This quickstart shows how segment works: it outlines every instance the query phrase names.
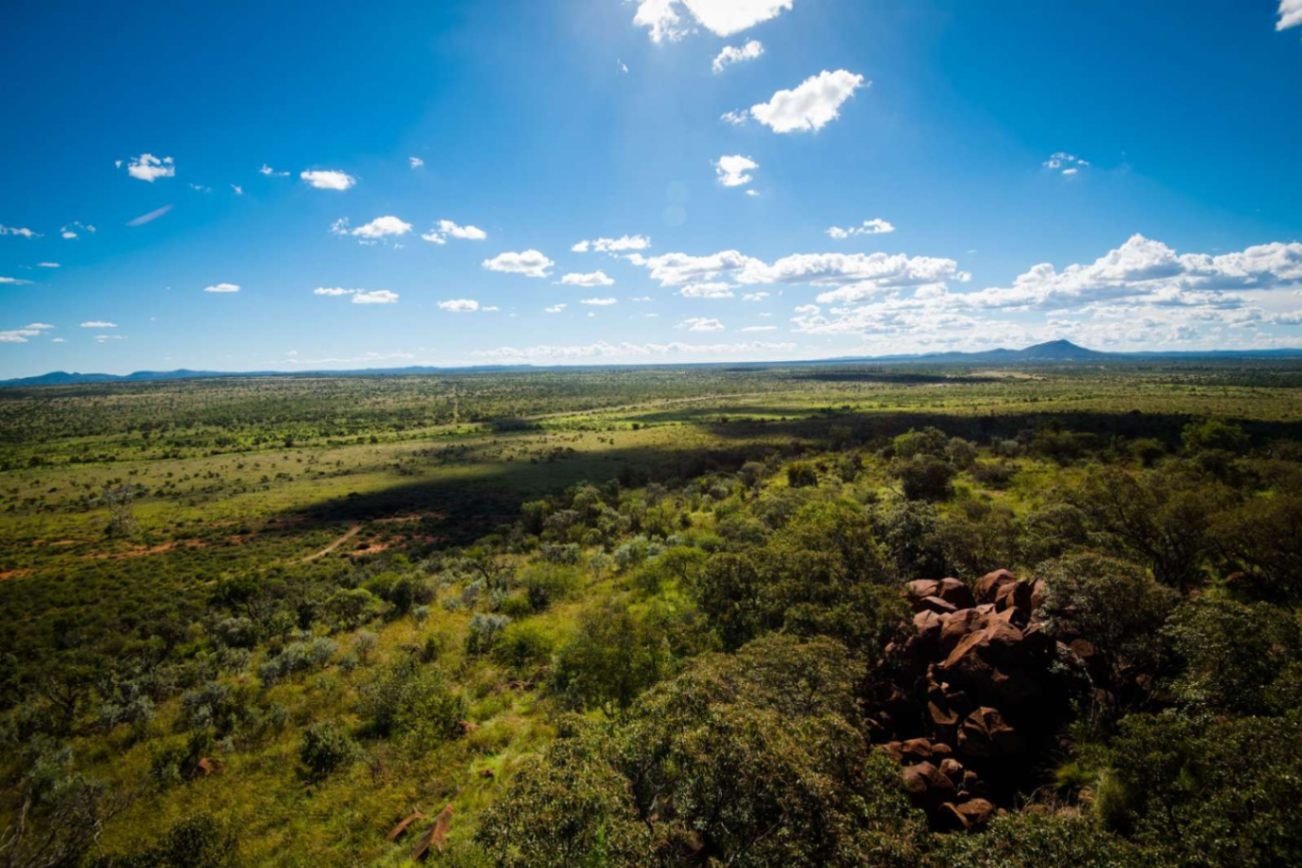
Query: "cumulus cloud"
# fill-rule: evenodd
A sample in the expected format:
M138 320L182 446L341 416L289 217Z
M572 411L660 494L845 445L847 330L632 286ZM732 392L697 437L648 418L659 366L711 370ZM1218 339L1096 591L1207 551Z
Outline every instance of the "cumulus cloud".
M809 78L793 89L776 91L768 102L752 106L750 112L753 118L778 133L817 131L831 121L838 118L841 105L859 88L870 85L863 76L843 70L825 71Z
M269 166L268 164L264 163L259 170L260 174L271 177L288 177L290 173L289 171L278 171Z
M1138 234L1090 264L1072 264L1059 271L1050 263L1037 264L1016 278L1010 287L991 287L965 296L971 306L1010 309L1049 309L1071 307L1092 302L1142 298L1151 303L1168 305L1191 304L1201 305L1226 300L1237 304L1238 296L1232 293L1253 290L1281 290L1302 286L1302 243L1272 243L1249 247L1242 251L1216 255L1198 253L1178 254L1166 245Z
M347 219L340 219L331 225L331 233L338 235L346 235L356 237L363 243L375 243L383 239L399 237L412 231L412 225L395 216L387 215L378 217L368 223L351 229Z
M1278 12L1279 18L1276 24L1276 30L1280 31L1297 26L1302 26L1302 0L1280 0Z
M864 220L859 226L843 227L831 227L826 230L826 234L833 239L840 240L856 236L882 234L894 232L895 228L890 222L879 218Z
M629 256L630 263L647 268L651 276L665 286L710 282L727 275L737 284L804 284L814 286L854 287L855 294L872 293L886 288L911 286L955 280L964 281L969 278L951 259L883 253L863 254L827 253L793 254L768 263L732 249L704 256L670 253L654 257Z
M95 320L82 322L80 325L81 328L94 329L105 329L118 328L117 324L109 321Z
M508 347L472 352L474 357L509 362L540 360L556 363L579 363L594 360L642 358L662 359L668 357L683 361L721 356L771 356L776 352L789 352L796 348L794 343L743 342L727 344L694 344L678 342L636 344L630 342L616 343L600 342L584 345L543 345L522 348Z
M370 291L364 289L329 287L320 287L313 290L314 295L325 297L350 297L353 304L393 304L399 300L399 294L386 289L382 289Z
M27 343L29 338L43 336L46 331L55 328L49 323L35 322L18 329L0 330L0 343ZM55 338L55 341L62 342L62 339Z
M204 292L211 293L238 293L241 288L238 284L223 282L204 287Z
M31 239L39 236L39 234L26 227L11 227L0 224L0 236L7 236L11 235Z
M721 331L725 329L724 324L719 320L715 318L699 317L691 317L679 322L676 327L682 329L693 332L710 332Z
M485 231L473 225L461 226L448 219L442 219L437 222L436 226L421 236L424 241L441 245L445 244L448 238L463 240L484 240L488 237Z
M520 274L532 278L546 278L555 263L535 248L519 252L504 252L495 257L482 261L482 267L491 271Z
M438 302L438 308L445 311L455 313L466 313L479 311L481 308L477 300L469 299L452 299Z
M629 262L647 269L651 277L660 282L662 286L678 286L684 284L710 281L724 274L731 274L749 266L763 266L762 261L747 256L735 250L727 250L712 254L699 256L676 252L649 257L636 253L628 255Z
M704 282L685 285L679 292L681 296L692 298L713 299L725 299L734 297L733 287L729 284L724 282Z
M653 42L675 41L695 31L697 25L723 38L740 32L777 16L782 12L792 8L794 0L639 0L633 23L637 26L646 27Z
M746 293L743 295L742 300L748 302L760 302L765 300L770 297L770 293L763 291L756 291L758 292Z
M745 110L733 110L724 113L719 119L734 126L741 126L747 123L750 117L749 112Z
M761 325L759 326L749 326L743 327L740 331L744 333L752 333L776 331L778 327L770 325Z
M564 311L567 307L567 305L563 303L559 303L554 305L544 308L544 312L548 314L558 314Z
M562 284L589 288L593 287L614 285L615 281L602 271L598 270L590 273L567 273L560 279Z
M399 294L395 292L385 289L380 289L371 291L358 291L352 295L351 302L355 304L395 304L399 299Z
M127 162L127 171L130 177L151 183L160 178L169 178L175 176L175 163L171 156L160 158L147 152ZM120 167L122 160L115 163Z
M1057 171L1066 176L1073 176L1079 173L1080 169L1091 166L1088 161L1066 152L1060 151L1051 155L1042 165L1046 169Z
M584 305L602 307L615 305L618 299L611 297L594 297L581 300L580 303Z
M93 234L97 231L93 225L86 225L74 220L74 223L61 227L61 237L66 240L72 240L79 237L78 232L83 231ZM0 234L5 234L2 230ZM24 230L29 232L31 230Z
M715 58L712 65L713 73L718 74L731 65L759 58L765 52L762 43L757 40L751 40L740 46L725 46Z
M735 187L747 184L753 180L753 176L748 173L759 168L758 164L748 157L741 155L724 155L713 163L719 183L726 187Z
M356 179L342 171L332 170L306 170L300 173L300 178L314 188L319 189L341 191L347 190L355 185Z
M650 247L651 241L648 237L640 235L624 235L618 238L601 238L580 241L571 246L571 251L577 253L596 252L614 255L627 252L644 250Z

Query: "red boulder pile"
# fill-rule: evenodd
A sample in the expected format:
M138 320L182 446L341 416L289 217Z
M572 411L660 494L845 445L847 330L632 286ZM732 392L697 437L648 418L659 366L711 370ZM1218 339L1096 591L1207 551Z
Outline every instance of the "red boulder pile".
M1066 709L1066 690L1052 670L1055 643L1034 619L1044 594L1041 582L1022 582L1005 569L982 576L973 586L954 578L912 581L905 587L914 612L912 636L888 647L868 715L874 741L903 763L905 788L938 828L967 829L982 826L1002 807L1008 807L1046 753Z

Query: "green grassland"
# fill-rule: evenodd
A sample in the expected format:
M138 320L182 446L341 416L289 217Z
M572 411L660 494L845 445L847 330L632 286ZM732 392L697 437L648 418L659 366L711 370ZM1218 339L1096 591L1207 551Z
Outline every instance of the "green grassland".
M895 600L899 582L936 568L970 579L999 566L1026 572L1073 549L1036 524L1109 468L1145 481L1158 472L1202 473L1227 506L1207 507L1208 527L1229 527L1239 514L1299 494L1302 367L1241 363L986 370L814 366L514 372L398 377L224 379L0 391L0 848L0 864L407 864L414 837L390 843L385 833L411 811L455 810L437 859L453 864L555 862L555 854L497 847L503 800L529 807L513 786L575 728L625 726L646 691L737 645L697 579L656 570L668 549L692 564L782 536L810 503L849 504L867 518ZM1075 822L1090 813L1115 727L1080 733L1045 779L1075 768L1086 783L1061 787L1051 801ZM1246 603L1294 606L1293 576L1212 543L1198 550L1187 580L1213 597L1232 566L1276 583ZM912 495L903 436L934 427L951 441L939 492ZM890 517L910 508L935 523L937 561L909 555ZM1091 524L1080 544L1159 573L1142 555ZM918 831L909 859L961 862L963 844L937 843ZM1120 847L1149 847L1139 813L1108 828ZM845 644L867 673L874 655L856 645L866 633L817 628ZM304 740L319 729L339 755L314 767ZM1206 435L1201 452L1191 431L1209 419L1225 424L1231 448ZM781 617L744 635L810 635ZM894 603L879 602L881 630L906 618ZM624 864L612 848L585 856L589 864ZM218 763L210 774L195 766L200 756Z

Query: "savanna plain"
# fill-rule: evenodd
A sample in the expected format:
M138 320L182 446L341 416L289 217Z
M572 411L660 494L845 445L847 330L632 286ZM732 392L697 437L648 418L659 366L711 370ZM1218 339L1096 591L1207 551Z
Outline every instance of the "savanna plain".
M460 372L446 375L222 378L0 390L0 866L448 865L567 866L720 865L1302 865L1302 362L1233 360L1001 367L817 365Z

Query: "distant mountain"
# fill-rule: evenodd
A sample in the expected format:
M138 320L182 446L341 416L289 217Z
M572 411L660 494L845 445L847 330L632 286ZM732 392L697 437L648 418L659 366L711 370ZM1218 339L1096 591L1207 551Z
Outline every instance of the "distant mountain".
M1001 348L987 351L845 357L777 362L727 363L730 367L751 368L845 364L936 364L995 365L1099 363L1151 360L1178 361L1252 359L1302 359L1302 348L1250 350L1164 351L1116 353L1091 350L1067 340L1056 340L1018 349ZM568 367L523 365L491 366L460 367L412 366L399 368L342 370L221 372L180 369L172 371L140 371L125 375L57 371L37 376L0 381L0 387L31 387L107 383L224 378L394 376L564 370ZM652 367L676 367L665 363L599 366L611 368ZM716 363L689 365L696 368Z

